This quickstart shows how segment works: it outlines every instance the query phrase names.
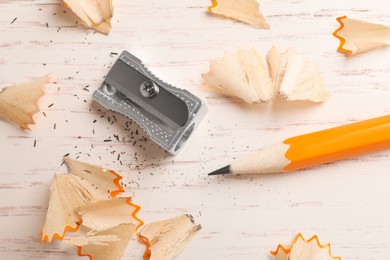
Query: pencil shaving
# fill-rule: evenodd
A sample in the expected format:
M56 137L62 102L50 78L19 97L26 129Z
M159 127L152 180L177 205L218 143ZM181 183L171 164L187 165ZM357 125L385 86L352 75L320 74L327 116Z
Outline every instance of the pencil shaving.
M77 209L86 204L102 200L106 200L115 197L117 193L124 191L119 184L120 176L111 171L66 157L65 162L69 169L69 174L60 174L54 176L50 189L50 197L48 210L46 215L46 219L41 232L41 242L44 241L49 244L54 238L62 240L65 234L68 230L77 231L82 219L77 212Z
M120 260L123 255L131 237L135 230L135 226L131 224L122 224L110 229L96 232L88 234L83 237L72 238L68 238L66 242L70 244L74 245L78 247L78 256L89 256L91 260Z
M136 225L140 224L132 217L133 212L137 209L130 204L130 198L114 198L116 199L107 200L85 205L79 208L78 213L82 218L83 225L94 230L104 230L113 228L121 224L131 224Z
M30 130L28 125L35 124L33 117L33 115L40 111L38 104L39 99L44 95L43 87L50 81L50 77L51 76L47 75L23 84L7 87L0 91L0 116L6 120L14 124L19 126L23 130Z
M332 256L330 248L330 244L322 245L320 243L317 236L314 236L307 240L299 233L292 244L291 248L286 249L280 244L275 251L271 251L271 253L274 257L274 260L311 260L315 259L322 260L341 260L341 258Z
M213 0L213 5L208 8L209 11L215 14L221 15L227 17L232 18L239 21L250 24L256 28L269 29L270 27L262 14L259 10L259 3L255 0Z
M247 50L240 50L235 54L225 53L223 61L210 61L210 71L202 76L206 84L200 88L231 96L237 96L249 104L269 102L275 99L283 99L289 101L302 100L306 100L314 102L320 102L325 101L328 97L328 93L324 86L323 81L317 70L316 65L309 62L301 55L290 49L284 53L280 53L275 47L268 52L267 59L269 70L263 62L260 54L255 49Z
M328 99L328 93L324 86L323 81L317 70L316 64L306 61L303 55L296 53L292 48L283 53L281 53L274 47L268 52L267 59L271 79L274 85L274 89L282 95L284 99L289 101L302 100L308 100L314 102L322 102Z
M240 49L236 54L225 53L223 61L210 61L210 72L202 75L202 76L206 83L206 85L202 87L208 90L215 91L228 96L236 96L242 99L249 104L261 102L268 102L272 100L274 93L268 74L268 70L263 62L260 54L255 49L247 50Z
M178 217L156 222L151 223L145 226L145 227L140 234L143 239L147 241L150 245L150 260L168 260L172 259L181 252L191 239L195 233L201 229L201 226L194 223L192 216L188 215L182 215Z
M350 19L345 16L341 17L338 17L337 20L340 23L340 27L332 34L341 41L337 51L342 52L347 54L352 55L365 52L374 49L386 46L390 44L390 27L384 25L364 22L359 20Z
M114 198L120 193L124 191L123 187L119 183L122 177L113 171L94 165L76 160L69 157L65 157L64 160L68 168L68 172L72 175L77 176L82 180L81 183L89 193L96 201L109 199Z
M70 245L72 245L80 247L92 244L95 245L109 246L109 242L113 242L118 241L120 240L118 236L116 235L98 235L96 231L92 230L89 232L84 236L72 237L68 238L64 238L64 242Z
M111 20L113 13L112 0L64 0L68 7L89 27L93 28L98 31L104 34L109 34L111 27Z
M45 222L41 234L41 242L45 240L48 244L55 238L61 241L67 231L77 231L81 220L74 210L83 204L87 203L89 198L85 198L74 192L82 187L78 186L78 181L75 181L72 176L64 175L55 175L50 188L50 200Z

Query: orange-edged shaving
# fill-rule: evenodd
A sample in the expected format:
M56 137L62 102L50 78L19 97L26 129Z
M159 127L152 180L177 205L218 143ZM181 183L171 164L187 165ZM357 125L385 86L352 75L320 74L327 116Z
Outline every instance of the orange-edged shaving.
M77 213L82 219L82 225L92 230L100 231L110 229L115 227L121 224L132 224L136 227L140 225L143 222L134 215L138 212L139 206L132 203L130 197L120 197L108 200L104 200L93 203L89 203L82 206L78 208Z
M141 241L148 244L147 251L143 257L152 260L170 260L180 253L193 237L201 228L201 226L196 224L192 216L190 215L182 215L177 217L155 222L146 225L140 234Z
M384 25L364 22L359 20L350 19L345 16L336 18L340 25L340 26L333 34L340 42L338 49L338 51L351 55L357 54L378 48L383 47L390 44L390 27Z
M43 233L43 229L40 233L41 241L40 239L41 244L44 240L47 244L50 243L52 239L56 239L61 241L63 240L65 235L67 231L76 232L79 228L79 224L80 226L81 220L79 223L78 221L74 227L68 225L66 226L61 234L57 233L54 233L50 239L49 236L49 235Z
M342 37L338 35L338 32L342 30L344 27L344 22L343 24L342 19L348 18L345 16L341 16L343 17L338 17L337 20L340 24L340 26L334 33L333 31L333 36L335 36L338 40L339 38L340 43L337 50L340 52L342 52L346 53L350 55L352 54L352 51L350 50L344 49L343 47L345 43L345 39Z
M332 256L330 248L330 244L322 245L319 241L318 237L315 235L307 240L303 236L300 232L294 240L290 248L286 248L279 244L276 250L270 252L274 256L274 260L312 260L316 259L327 260L341 260L341 258L339 257Z
M119 260L123 254L132 235L137 232L138 228L143 225L143 221L136 216L141 207L131 202L131 198L115 198L117 199L108 200L86 205L78 211L83 220L83 226L91 229L91 231L85 236L69 238L65 241L68 243L78 247L78 256L88 256L90 260L102 260L106 259L115 260Z
M87 204L99 201L111 199L119 193L124 191L123 187L118 183L122 177L112 171L96 166L66 157L64 160L69 170L69 174L58 174L54 175L50 190L50 198L48 210L46 215L46 219L41 232L41 242L45 241L49 244L54 238L62 240L67 231L77 231L82 219L76 211L81 207Z
M112 171L66 157L65 162L68 167L68 174L55 175L51 187L49 207L41 234L41 241L51 242L54 237L77 247L79 256L86 256L91 260L120 260L124 253L130 239L135 234L140 242L146 246L144 258L152 260L169 260L174 258L185 246L191 239L194 234L201 229L200 225L195 224L193 217L189 215L185 215L148 224L140 233L139 229L144 223L137 215L141 207L133 203L130 197L116 197L117 193L125 191L119 183L121 176ZM77 231L80 225L84 228L80 231L83 235L68 237L63 238L68 230Z
M217 0L212 0L212 5L208 7L208 10L211 11L218 6L218 4Z
M125 250L132 235L134 233L135 227L133 224L122 224L115 227L106 230L98 231L93 231L82 237L78 237L67 239L66 243L70 244L78 246L78 256L88 256L90 260L120 260L123 255Z
M110 196L111 194L111 198L116 198L118 194L123 193L121 192L125 192L125 191L123 187L120 183L120 181L124 178L115 172L116 171L110 170L110 172L116 176L118 177L113 181L114 183L118 188L119 189L111 191Z
M207 8L212 13L220 15L240 21L251 25L257 28L269 29L269 25L259 10L259 3L255 0L212 0L212 5Z
M141 220L137 215L140 210L141 210L141 206L138 205L133 203L130 199L126 202L131 206L135 208L131 216L132 216L134 220L138 221L138 225L135 228L135 232L139 241L143 244L144 244L146 248L144 252L143 258L145 259L149 259L151 255L151 248L150 250L151 244L140 235L139 229L144 225L144 221Z

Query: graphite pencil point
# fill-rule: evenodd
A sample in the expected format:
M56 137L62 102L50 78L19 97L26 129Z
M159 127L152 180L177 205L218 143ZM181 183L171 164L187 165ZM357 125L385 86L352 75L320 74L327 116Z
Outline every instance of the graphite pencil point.
M208 174L209 176L214 175L220 175L227 174L231 173L230 169L230 165L228 165L224 167L214 171Z

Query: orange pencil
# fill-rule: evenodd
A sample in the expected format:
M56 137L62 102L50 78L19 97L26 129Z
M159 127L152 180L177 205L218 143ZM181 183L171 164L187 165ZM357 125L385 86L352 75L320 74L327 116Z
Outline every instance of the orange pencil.
M362 154L390 148L390 115L384 116L342 126L302 135L287 139L283 142L253 154L246 158L236 161L229 165L208 174L210 175L231 174L251 174L260 173L287 172L299 169L306 168L323 163L330 162Z

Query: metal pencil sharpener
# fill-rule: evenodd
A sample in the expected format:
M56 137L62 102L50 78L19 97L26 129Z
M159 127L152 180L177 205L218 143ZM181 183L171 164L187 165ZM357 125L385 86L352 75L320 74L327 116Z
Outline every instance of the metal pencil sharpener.
M101 85L93 94L93 99L106 108L121 114L131 119L137 123L143 128L153 141L164 149L172 154L177 154L186 142L207 112L206 105L197 97L186 90L176 88L162 81L151 73L142 63L140 60L128 52L124 50L107 74L104 81Z

